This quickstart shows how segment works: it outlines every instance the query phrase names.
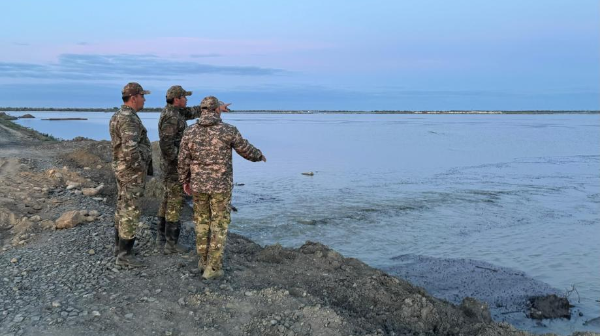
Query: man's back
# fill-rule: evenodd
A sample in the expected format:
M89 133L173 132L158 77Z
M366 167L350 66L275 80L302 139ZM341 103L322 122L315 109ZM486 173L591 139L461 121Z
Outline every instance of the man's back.
M147 132L140 119L135 112L130 107L123 105L111 118L109 125L113 155L113 168L118 177L127 179L124 175L129 175L142 173L146 174L147 164L151 158L151 145L147 136Z
M180 146L179 173L181 182L190 181L193 192L206 193L218 193L231 191L233 182L232 147L241 156L248 160L256 162L261 160L262 153L241 136L236 127L222 122L218 114L214 113L203 113L197 123L189 127L185 132Z

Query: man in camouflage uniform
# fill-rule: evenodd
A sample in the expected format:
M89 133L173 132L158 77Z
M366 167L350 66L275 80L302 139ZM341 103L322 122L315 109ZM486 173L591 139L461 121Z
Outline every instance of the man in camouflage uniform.
M182 186L178 181L177 166L177 161L181 139L184 131L187 126L186 120L190 120L201 116L201 106L187 107L187 96L193 95L191 91L186 91L179 84L169 88L166 94L167 105L163 110L159 119L158 127L161 156L161 169L163 173L164 196L158 211L157 242L158 246L164 246L164 253L187 252L185 248L178 244L181 226L180 221L180 213L183 205Z
M183 184L184 192L193 195L194 207L194 219L196 234L196 247L199 258L198 266L203 272L202 278L212 279L223 275L222 266L222 257L226 240L228 226L230 222L231 196L233 181L232 148L240 155L246 159L254 162L261 161L267 162L265 156L256 148L244 139L236 127L222 122L220 117L222 106L214 96L208 96L201 101L202 114L196 124L192 125L185 131L181 143L178 164L179 181Z
M134 256L132 250L135 240L135 231L141 214L140 205L140 200L144 192L146 176L152 174L152 161L151 146L146 130L137 114L144 106L145 99L144 95L151 92L143 89L139 83L128 83L122 90L123 105L111 118L109 126L113 156L112 166L116 177L118 194L115 221L116 264L125 266L138 267L143 265Z

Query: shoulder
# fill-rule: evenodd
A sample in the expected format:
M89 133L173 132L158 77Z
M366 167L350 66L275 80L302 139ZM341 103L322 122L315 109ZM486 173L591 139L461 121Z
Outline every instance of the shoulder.
M184 136L189 136L194 134L198 132L202 126L196 123L187 127L184 132Z
M234 133L238 132L237 128L233 125L226 123L221 123L220 125L223 129L223 130L227 132Z

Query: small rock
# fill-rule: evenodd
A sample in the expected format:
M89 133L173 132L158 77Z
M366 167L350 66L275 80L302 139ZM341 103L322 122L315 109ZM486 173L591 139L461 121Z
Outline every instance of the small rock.
M97 164L96 169L101 169L102 167L102 165L98 165Z
M92 311L92 315L95 316L101 316L100 312L98 311Z
M36 216L32 216L30 219L30 221L34 222L38 222L41 221L41 217L38 215L34 215Z
M178 302L179 305L184 306L185 304L185 300L183 297L179 299Z
M78 188L81 186L81 183L77 182L67 181L66 184L67 185L66 189L69 190L73 189Z
M91 168L89 167L85 167L82 169L87 170L91 170Z
M14 319L13 318L13 322L18 323L22 322L24 319L24 317L20 315L16 315Z
M95 255L95 250L94 249L90 249L88 252L89 255Z
M83 221L83 217L79 211L73 210L75 211L70 211L63 213L60 218L56 220L56 228L59 229L73 228L75 226L79 224Z
M59 301L53 301L52 303L52 307L60 307L61 305Z
M13 258L9 261L11 261L11 263L17 263L18 261L18 259L17 258Z
M125 315L125 318L130 319L132 319L134 315L133 313L129 313Z

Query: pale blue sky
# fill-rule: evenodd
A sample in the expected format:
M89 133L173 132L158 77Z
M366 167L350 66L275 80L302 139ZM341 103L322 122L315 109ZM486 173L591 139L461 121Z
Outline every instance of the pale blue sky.
M206 95L215 95L234 104L233 109L423 110L478 109L600 109L600 2L596 0L414 1L302 1L296 2L254 1L113 1L40 1L8 1L2 4L3 17L0 23L0 106L109 107L120 105L120 88L129 81L137 81L154 93L148 96L147 106L164 106L164 94L170 85L179 84L195 92L189 103L196 104Z

